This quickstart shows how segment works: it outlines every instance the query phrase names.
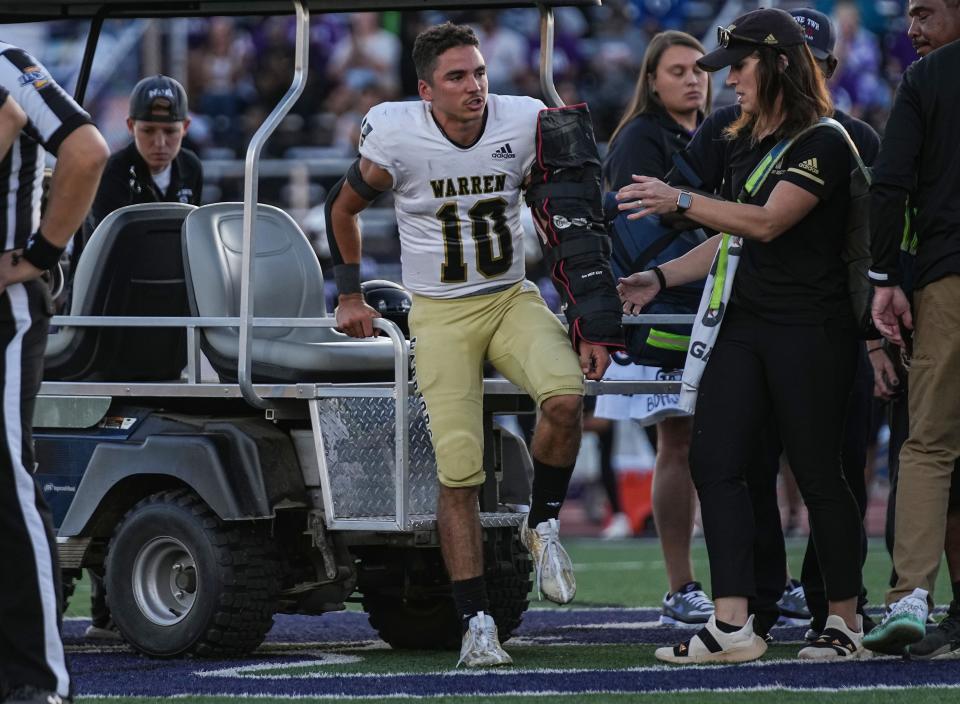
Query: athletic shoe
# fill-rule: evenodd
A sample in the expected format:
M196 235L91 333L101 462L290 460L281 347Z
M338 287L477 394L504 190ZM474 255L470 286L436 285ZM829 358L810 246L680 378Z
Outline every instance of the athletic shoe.
M699 582L689 582L672 594L668 592L662 600L662 611L659 619L660 625L672 625L682 627L696 627L707 623L710 618L714 613L714 604L704 592Z
M47 690L42 690L34 687L26 686L11 691L3 701L3 704L69 704L72 700L62 697L55 692Z
M927 591L917 587L913 592L892 605L884 620L863 639L864 646L872 651L893 655L902 655L905 647L922 640L926 634L926 621L928 616Z
M786 625L797 626L805 625L812 618L807 604L802 584L797 579L790 579L785 587L783 594L777 603L781 616L781 623L786 622Z
M105 628L92 624L87 627L84 633L84 638L93 640L110 641L121 641L122 638L113 622L109 621Z
M633 528L630 519L626 514L620 512L613 515L609 523L601 533L601 538L606 540L628 538L633 536Z
M954 659L960 659L960 604L953 602L945 618L939 622L935 630L929 633L921 640L908 646L906 650L906 657L911 660Z
M816 641L819 637L825 626L823 622L818 622L816 618L812 618L810 622L810 627L806 632L803 639L808 642ZM861 623L863 634L866 635L876 628L877 624L869 615L861 611L858 611Z
M852 631L848 628L843 618L836 615L827 616L825 627L816 640L800 650L798 655L799 659L818 660L851 660L869 657L869 652L864 649L862 642L863 638L862 622L858 614L858 631Z
M520 532L521 542L531 554L535 569L536 581L535 587L541 596L558 604L566 604L573 600L576 593L576 582L572 562L568 554L559 541L559 523L557 519L550 519L539 524L532 530L528 525L529 513L524 519Z
M690 639L672 647L663 647L655 649L655 657L661 661L676 664L729 663L747 662L758 659L767 651L767 645L764 639L753 632L753 616L751 615L743 627L732 633L724 633L717 627L715 616L711 616L705 626Z
M499 642L497 628L493 619L490 615L480 611L469 620L467 632L463 635L460 656L457 666L463 665L470 668L487 667L512 664L512 659L502 648Z

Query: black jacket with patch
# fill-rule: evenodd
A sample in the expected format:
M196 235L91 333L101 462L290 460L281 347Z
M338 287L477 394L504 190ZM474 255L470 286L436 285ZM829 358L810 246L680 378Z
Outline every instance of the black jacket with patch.
M113 211L132 204L155 202L177 202L200 205L203 179L201 163L197 155L182 148L172 163L171 181L166 192L162 193L154 182L148 166L137 150L135 143L130 143L127 147L113 154L108 161L92 207L86 228L86 240L100 222Z

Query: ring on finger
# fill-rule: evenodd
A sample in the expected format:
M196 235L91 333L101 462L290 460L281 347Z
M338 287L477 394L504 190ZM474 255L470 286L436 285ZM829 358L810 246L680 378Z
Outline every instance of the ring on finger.
M642 199L638 199L636 202L636 207L637 209L641 209L644 208Z

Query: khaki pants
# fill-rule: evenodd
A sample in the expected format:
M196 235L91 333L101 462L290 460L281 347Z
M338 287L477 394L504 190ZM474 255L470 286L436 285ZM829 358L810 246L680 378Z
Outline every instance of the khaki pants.
M960 275L950 275L918 290L914 298L914 349L909 374L909 437L901 449L894 547L894 565L899 578L896 586L887 595L887 604L898 600L917 587L925 588L933 599L933 591L944 547L947 513L954 463L960 455Z
M523 389L540 405L549 398L561 395L582 395L584 388L582 372L563 325L549 310L533 284L525 281L500 292L454 299L433 299L415 294L409 320L412 337L417 391L421 394L438 466L439 482L448 487L478 486L484 482L482 417L483 405L483 364L486 359L506 378Z

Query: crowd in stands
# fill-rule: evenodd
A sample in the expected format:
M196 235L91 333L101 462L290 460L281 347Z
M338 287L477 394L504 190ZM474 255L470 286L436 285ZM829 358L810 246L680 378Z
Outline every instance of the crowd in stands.
M409 57L412 39L420 29L444 17L475 25L490 68L491 92L539 95L539 16L535 9L513 9L498 11L353 13L316 15L311 23L310 76L306 91L267 148L267 156L284 157L292 146L327 147L349 154L355 150L361 116L375 103L416 95L416 79ZM724 3L711 0L606 0L601 7L558 8L554 68L559 93L567 102L586 100L590 105L599 141L607 140L632 90L648 38L665 29L681 29L712 43L711 32ZM255 20L216 18L191 22L188 88L201 149L214 147L241 154L250 135L287 89L292 70L294 21L290 16ZM830 84L837 106L881 129L899 76L916 56L904 32L905 4L904 0L862 0L858 2L823 0L812 4L834 15L839 31L838 52L842 68Z

